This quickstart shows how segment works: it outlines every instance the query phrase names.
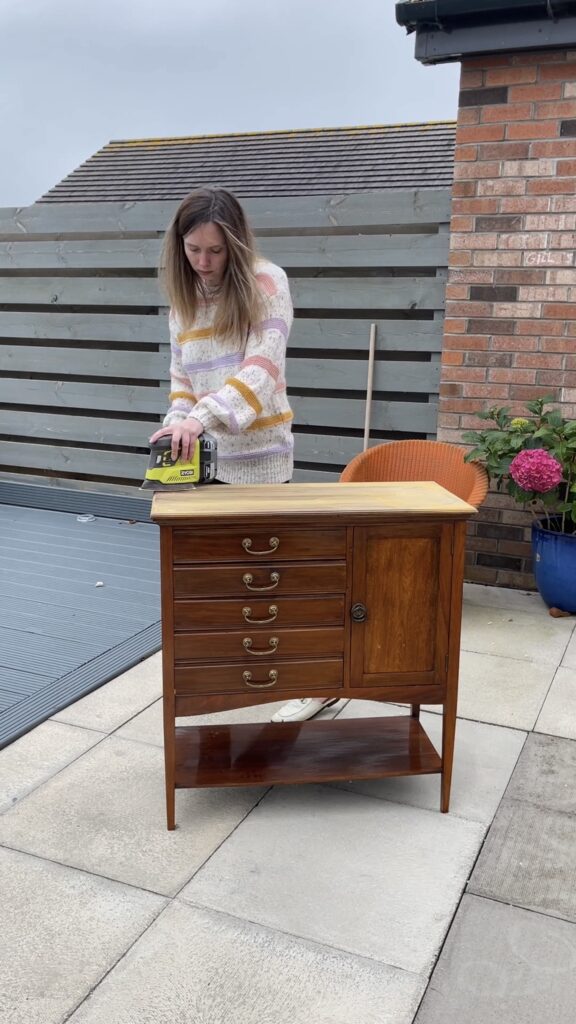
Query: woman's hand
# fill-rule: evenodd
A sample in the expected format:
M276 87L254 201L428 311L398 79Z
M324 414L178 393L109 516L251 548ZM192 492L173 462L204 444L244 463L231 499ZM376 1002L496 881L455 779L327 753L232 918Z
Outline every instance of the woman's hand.
M178 459L179 452L183 461L188 461L193 454L195 443L204 430L204 425L192 416L160 429L149 438L151 444L155 442L162 437L171 436L171 455L174 460Z

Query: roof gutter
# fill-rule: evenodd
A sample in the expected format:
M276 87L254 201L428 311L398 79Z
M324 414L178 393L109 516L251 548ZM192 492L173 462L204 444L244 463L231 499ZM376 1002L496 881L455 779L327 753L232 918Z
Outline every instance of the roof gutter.
M432 64L458 60L472 56L576 46L576 0L467 0L405 0L396 4L396 20L410 32L416 32L415 58L425 64Z
M539 17L553 20L576 13L576 0L467 0L404 0L396 3L396 21L410 32L424 28L443 29L449 30L452 25L481 24L493 24L498 21L521 20L532 17Z

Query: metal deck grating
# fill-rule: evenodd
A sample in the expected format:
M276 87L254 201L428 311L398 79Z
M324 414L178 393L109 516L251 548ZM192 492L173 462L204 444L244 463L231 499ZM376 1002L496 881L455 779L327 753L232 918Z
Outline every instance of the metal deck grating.
M88 522L78 521L83 512L67 512L0 503L0 747L160 648L160 584L158 528L149 522L98 517Z

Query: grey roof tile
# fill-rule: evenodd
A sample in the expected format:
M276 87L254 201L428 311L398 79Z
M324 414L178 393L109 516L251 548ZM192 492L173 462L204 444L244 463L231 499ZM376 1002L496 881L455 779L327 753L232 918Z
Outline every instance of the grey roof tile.
M73 202L178 200L194 188L207 184L225 186L242 197L335 194L408 188L442 188L452 184L455 131L455 122L430 123L318 129L188 137L112 141L40 198L39 202Z

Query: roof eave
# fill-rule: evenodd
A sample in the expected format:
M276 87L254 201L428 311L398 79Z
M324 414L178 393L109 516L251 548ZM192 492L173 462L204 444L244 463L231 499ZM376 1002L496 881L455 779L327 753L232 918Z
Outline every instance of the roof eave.
M517 22L533 18L554 21L574 12L575 4L574 0L397 0L395 9L397 23L407 28L408 32L424 30L438 30L451 31L452 27L476 27L480 25L495 25L503 21Z
M559 48L571 48L576 46L576 15L554 21L547 19L526 19L470 26L455 26L450 29L421 27L416 29L415 58L423 64L434 64L460 60L464 58L492 54L544 50Z

